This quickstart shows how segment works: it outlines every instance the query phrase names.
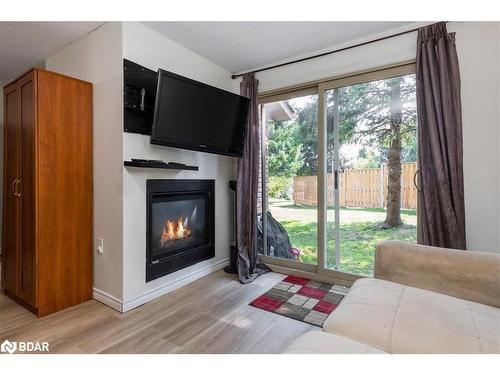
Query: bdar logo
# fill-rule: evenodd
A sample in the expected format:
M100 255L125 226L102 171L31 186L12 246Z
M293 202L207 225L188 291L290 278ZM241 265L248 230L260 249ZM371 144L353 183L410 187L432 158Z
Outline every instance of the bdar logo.
M49 343L47 342L16 341L12 342L6 339L0 346L0 351L11 354L15 352L49 352Z
M10 342L9 340L5 340L1 345L0 347L0 351L2 352L6 352L10 354L13 354L17 349L17 343L15 342Z

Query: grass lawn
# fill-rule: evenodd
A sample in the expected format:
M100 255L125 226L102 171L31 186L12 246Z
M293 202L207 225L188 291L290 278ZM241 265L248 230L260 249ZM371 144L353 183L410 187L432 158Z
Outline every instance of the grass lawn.
M387 229L381 229L380 222L368 221L362 221L342 224L340 228L340 234L341 260L340 269L345 272L366 275L373 275L373 264L375 245L379 242L384 240L395 239L416 242L416 226L406 224L402 227ZM306 263L316 263L317 253L316 247L317 241L317 229L316 222L303 222L295 220L280 220L281 224L285 227L290 237L291 242L293 246L301 250L301 260ZM333 236L334 226L334 222L328 222L327 227L329 235L327 239L327 263L329 268L335 267L335 260L334 249L335 245Z

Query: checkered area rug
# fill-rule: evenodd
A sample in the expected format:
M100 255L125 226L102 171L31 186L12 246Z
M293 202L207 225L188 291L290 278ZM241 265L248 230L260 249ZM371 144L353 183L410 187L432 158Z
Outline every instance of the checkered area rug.
M250 303L250 305L268 311L317 326L321 327L328 316L332 313L349 290L346 286L318 282L303 278L292 276L288 276L267 292Z

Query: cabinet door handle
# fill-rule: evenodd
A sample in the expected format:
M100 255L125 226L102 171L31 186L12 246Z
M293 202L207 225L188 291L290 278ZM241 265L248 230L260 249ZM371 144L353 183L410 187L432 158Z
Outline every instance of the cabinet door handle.
M13 187L12 185L13 190L13 194L18 197L21 197L21 193L18 190L19 184L20 186L21 180L19 179L15 179L13 182Z
M20 196L21 198L22 192L20 188L21 184L21 180L19 178L18 180L18 184L16 186L16 190L19 198Z

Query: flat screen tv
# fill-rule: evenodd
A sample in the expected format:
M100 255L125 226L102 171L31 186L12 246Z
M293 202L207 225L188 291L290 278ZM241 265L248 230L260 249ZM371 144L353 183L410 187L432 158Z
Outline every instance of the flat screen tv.
M233 156L241 156L243 148L249 103L248 99L239 95L192 80L164 70L159 69L157 86L155 110L150 143L155 144Z

